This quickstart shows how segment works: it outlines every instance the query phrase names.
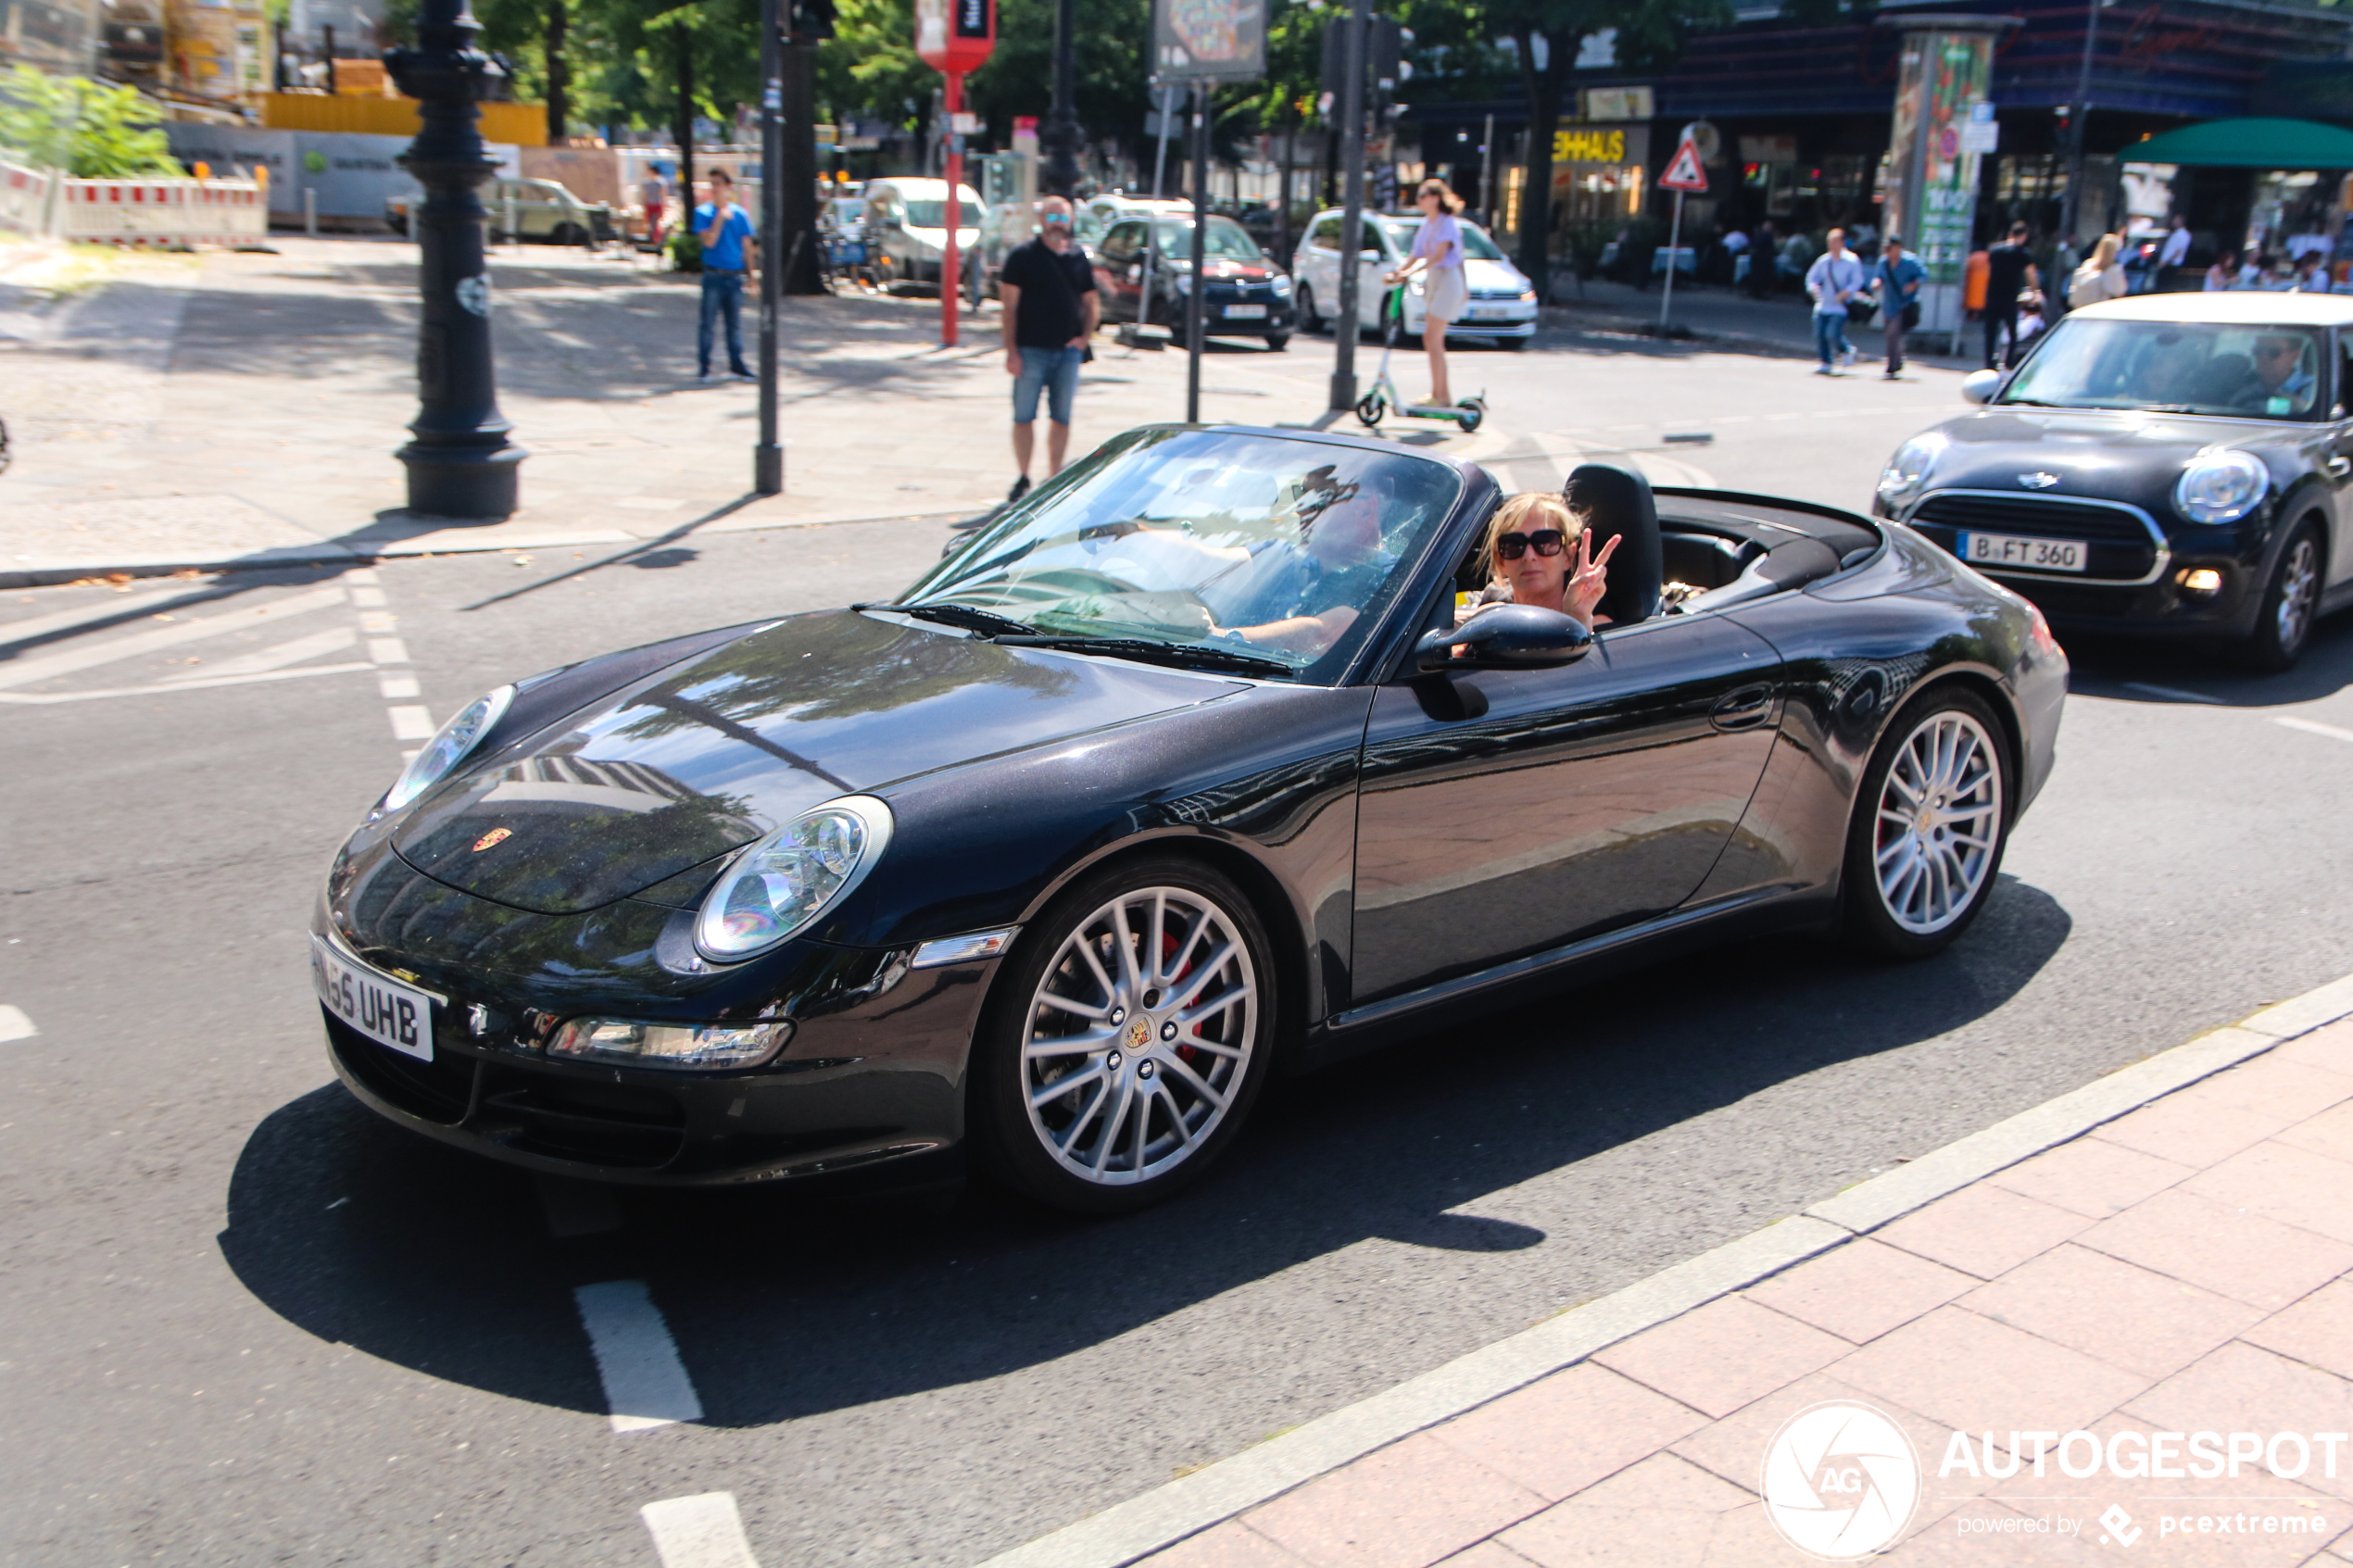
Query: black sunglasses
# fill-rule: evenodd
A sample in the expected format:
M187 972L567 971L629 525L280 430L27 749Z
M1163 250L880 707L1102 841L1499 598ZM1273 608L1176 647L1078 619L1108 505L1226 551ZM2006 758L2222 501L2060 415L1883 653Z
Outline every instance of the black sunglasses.
M1517 560L1531 547L1539 557L1550 558L1560 555L1565 547L1566 536L1559 529L1545 529L1530 533L1510 532L1500 535L1496 541L1495 553L1502 560Z

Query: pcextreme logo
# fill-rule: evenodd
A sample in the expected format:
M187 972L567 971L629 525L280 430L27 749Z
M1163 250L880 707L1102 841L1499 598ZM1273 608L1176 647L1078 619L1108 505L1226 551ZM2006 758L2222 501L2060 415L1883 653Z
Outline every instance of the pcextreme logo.
M1802 1410L1783 1424L1767 1448L1760 1489L1768 1516L1782 1537L1797 1549L1823 1561L1849 1562L1880 1551L1899 1539L1915 1512L1920 1492L1921 1464L1907 1435L1884 1412L1856 1401L1827 1401Z

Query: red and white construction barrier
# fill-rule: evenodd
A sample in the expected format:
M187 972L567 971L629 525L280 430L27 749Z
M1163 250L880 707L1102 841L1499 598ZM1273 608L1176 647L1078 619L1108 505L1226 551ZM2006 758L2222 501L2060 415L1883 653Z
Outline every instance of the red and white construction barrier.
M36 235L47 233L50 220L49 194L53 177L49 172L0 160L0 232Z
M69 241L159 248L184 248L200 245L234 246L264 243L269 217L266 194L255 181L158 179L66 180L59 234Z

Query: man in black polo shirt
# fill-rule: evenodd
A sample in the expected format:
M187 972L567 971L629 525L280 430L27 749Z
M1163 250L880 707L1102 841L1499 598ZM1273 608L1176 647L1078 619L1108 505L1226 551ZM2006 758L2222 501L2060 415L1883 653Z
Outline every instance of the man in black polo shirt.
M1049 439L1050 475L1060 470L1065 460L1079 368L1099 319L1099 300L1089 262L1073 239L1073 208L1063 197L1051 196L1038 203L1039 234L1008 253L1000 273L1000 285L1008 374L1014 378L1013 443L1020 472L1007 498L1016 501L1029 490L1037 408L1041 391L1049 395L1051 425Z
M1985 365L1989 369L2001 367L2005 349L1996 345L2007 345L2007 363L2015 364L2020 354L2016 337L2020 296L2035 274L2028 245L2029 226L2021 220L2009 226L2007 243L1992 247L1988 254L1987 286L1983 314Z

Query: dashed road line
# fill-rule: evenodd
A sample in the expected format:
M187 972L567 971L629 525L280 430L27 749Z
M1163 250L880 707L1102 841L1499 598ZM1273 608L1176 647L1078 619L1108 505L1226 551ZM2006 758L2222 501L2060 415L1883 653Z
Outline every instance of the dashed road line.
M701 1419L703 1410L668 1328L643 1281L620 1280L580 1286L574 1292L577 1308L589 1337L606 1396L612 1433L623 1434Z
M2274 716L2272 721L2286 728L2347 742L2353 742L2353 730L2315 721L2290 716Z
M2224 698L2184 689L2146 683L2127 682L2122 684L2125 689L2178 701L2188 701L2210 705L2224 705Z
M661 1500L640 1508L640 1516L654 1542L662 1568L759 1568L745 1534L735 1496L729 1492L716 1492Z
M40 1033L28 1015L21 1009L0 1003L0 1042L9 1042L35 1037Z
M534 1179L551 1234L560 1240L611 1232L623 1228L623 1217L611 1191L600 1184L542 1174Z
M239 675L193 677L137 687L106 688L57 694L31 694L0 692L0 704L49 705L128 696L153 697L159 693L241 685L371 671L376 667L364 663L341 663Z
M406 741L429 739L434 732L434 726L428 710L420 705L395 705L387 709L387 713L396 739Z

